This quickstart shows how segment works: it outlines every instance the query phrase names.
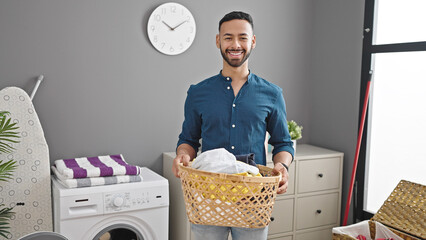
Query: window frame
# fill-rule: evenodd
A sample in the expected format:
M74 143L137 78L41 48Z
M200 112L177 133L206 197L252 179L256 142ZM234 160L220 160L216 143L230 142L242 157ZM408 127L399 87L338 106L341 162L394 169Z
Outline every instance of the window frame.
M361 77L360 96L359 113L358 126L361 121L363 102L364 101L367 84L370 79L371 66L373 54L380 53L402 52L421 51L426 51L426 41L388 44L373 44L375 11L375 4L376 0L365 0L364 19L362 56ZM356 222L369 219L374 215L364 210L364 196L365 178L367 139L369 118L368 107L367 108L366 117L360 149L358 164L353 192L354 207L353 222Z

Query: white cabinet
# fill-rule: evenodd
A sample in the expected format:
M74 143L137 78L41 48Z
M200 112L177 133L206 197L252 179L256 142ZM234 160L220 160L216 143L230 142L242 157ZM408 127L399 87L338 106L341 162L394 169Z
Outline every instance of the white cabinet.
M273 220L269 227L268 239L273 240L303 240L308 239L323 240L327 240L331 239L331 229L340 224L341 193L342 181L343 153L338 152L305 144L301 144L297 146L297 151L295 160L291 165L289 171L289 185L286 193L277 196L272 215ZM190 225L186 215L183 197L181 189L180 180L172 175L171 168L175 153L163 153L163 175L169 180L170 190L170 224L170 239L177 240L191 240ZM272 167L272 155L269 153L267 165Z
M290 179L293 183L294 190L289 189L287 193L277 197L272 215L280 215L279 221L275 223L276 217L270 226L277 224L281 227L275 227L269 229L268 239L272 240L279 239L285 239L285 237L292 237L289 239L302 240L327 240L331 239L331 232L332 228L340 224L341 195L342 181L343 153L338 152L305 144L297 145L297 150L295 160L290 167ZM292 216L287 205L289 201L294 202ZM270 165L273 157L268 155L268 160ZM290 232L287 226L292 226ZM286 214L282 209L287 208Z

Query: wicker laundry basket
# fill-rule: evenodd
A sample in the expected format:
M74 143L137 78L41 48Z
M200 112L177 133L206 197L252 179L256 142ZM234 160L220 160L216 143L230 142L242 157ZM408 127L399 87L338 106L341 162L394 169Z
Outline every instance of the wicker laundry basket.
M369 222L370 232L371 237L374 238L375 234L375 227L374 220L385 225L396 234L405 240L415 240L426 239L426 207L425 203L426 199L426 186L419 184L403 180L402 179L378 211ZM355 240L356 238L347 235L337 234L333 234L333 240Z
M263 177L253 177L219 173L214 173L203 171L180 165L179 171L187 215L190 222L196 224L237 227L252 228L259 228L267 226L270 222L270 219L281 175L273 176L271 168L260 165L258 165L260 172Z

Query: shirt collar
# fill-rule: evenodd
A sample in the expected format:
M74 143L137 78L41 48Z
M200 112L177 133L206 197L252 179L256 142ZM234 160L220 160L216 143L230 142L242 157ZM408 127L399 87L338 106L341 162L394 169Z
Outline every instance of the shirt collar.
M227 77L222 74L222 70L220 70L220 73L218 75L219 78L226 82L229 81L228 78L228 77ZM249 84L252 80L252 79L254 76L255 75L251 73L251 70L249 70L249 73L247 83ZM230 76L229 78L230 79Z

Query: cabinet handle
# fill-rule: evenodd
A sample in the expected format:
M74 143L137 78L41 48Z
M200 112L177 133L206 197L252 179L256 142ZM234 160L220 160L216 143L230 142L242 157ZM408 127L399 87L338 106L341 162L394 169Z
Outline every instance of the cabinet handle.
M316 211L317 214L321 214L322 211L319 209L317 210Z
M324 174L320 173L319 172L318 177L322 178L324 176L322 175Z
M274 221L274 217L270 217L270 220L273 221Z

